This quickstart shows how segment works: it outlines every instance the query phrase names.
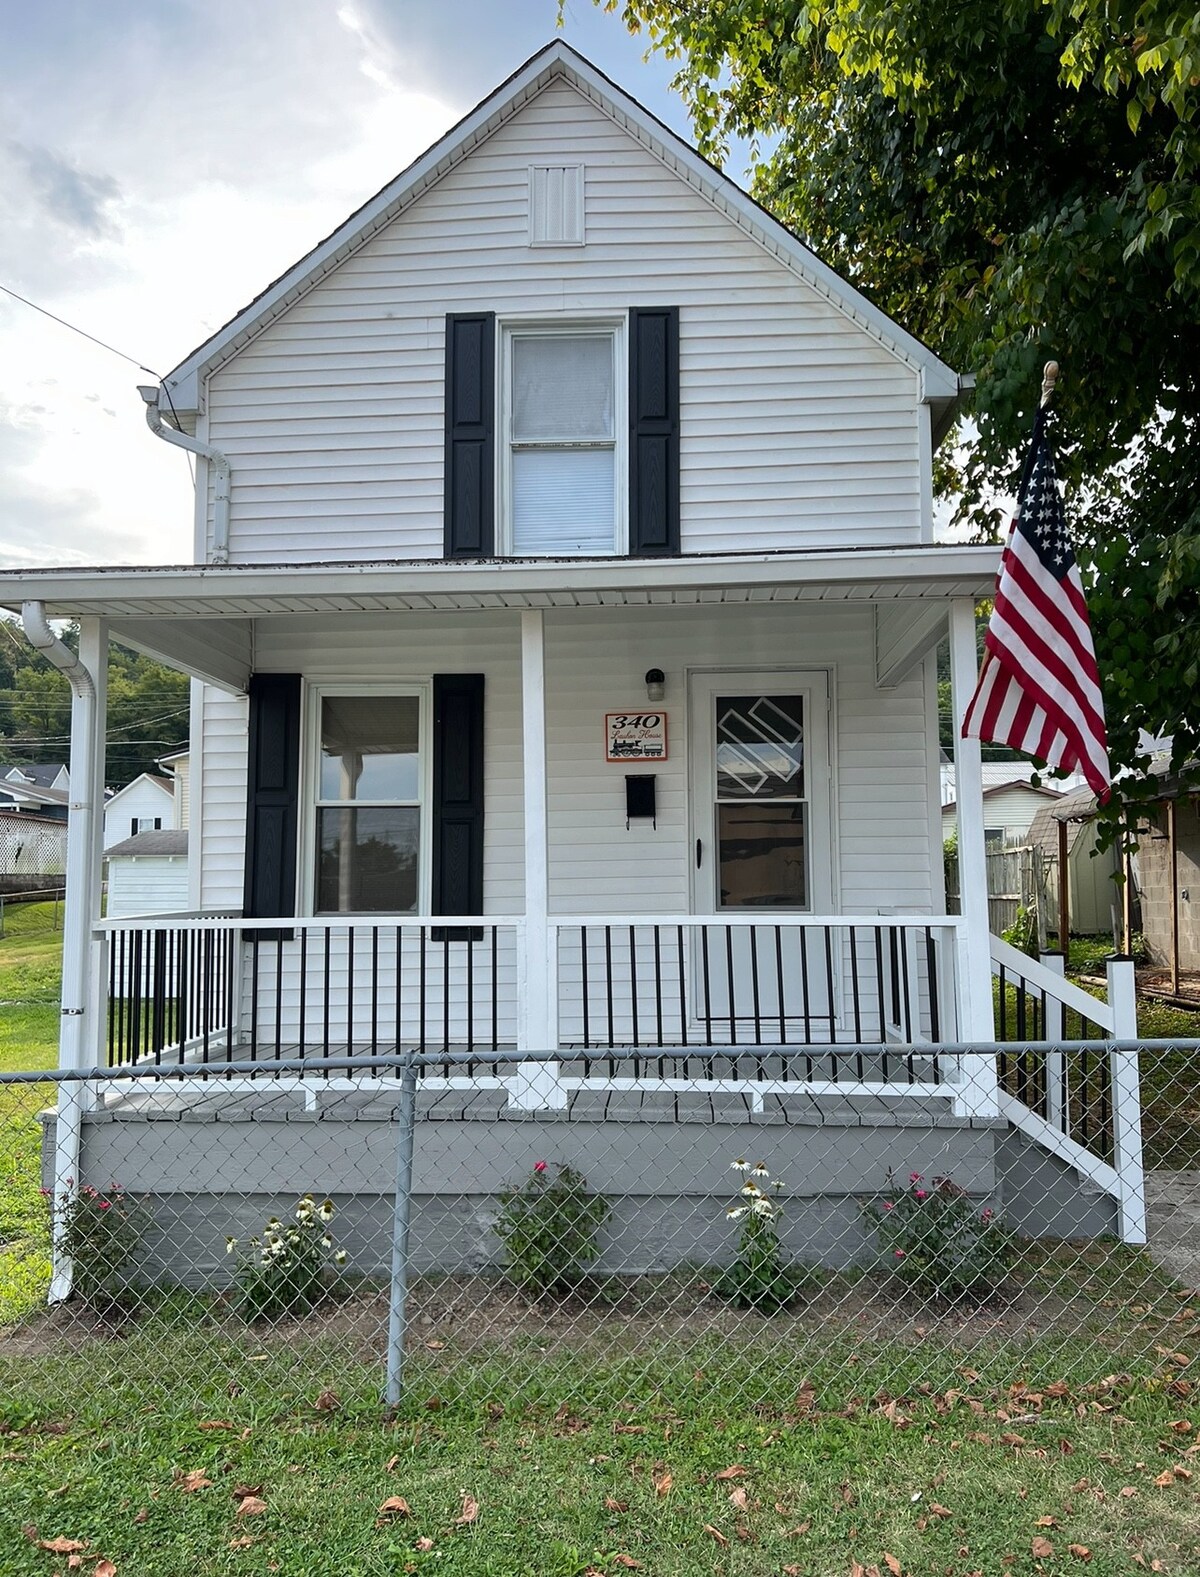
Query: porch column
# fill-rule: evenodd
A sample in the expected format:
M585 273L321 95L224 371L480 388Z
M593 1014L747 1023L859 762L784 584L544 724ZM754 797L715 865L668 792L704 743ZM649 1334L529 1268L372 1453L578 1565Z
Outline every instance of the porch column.
M85 671L71 676L72 698L65 903L63 913L63 964L59 1053L61 1069L99 1066L103 1056L104 1002L104 943L92 939L100 913L107 700L108 621L87 617L80 620L79 657ZM78 1183L82 1113L91 1105L91 1086L70 1082L60 1087L57 1109L53 1188L56 1201ZM63 1301L71 1291L72 1265L55 1248L49 1301Z
M978 678L974 599L956 597L950 607L951 684L955 735L955 785L961 922L958 955L959 970L960 1040L989 1043L995 1040L990 949L990 938L980 741L962 738L962 722ZM962 1094L957 1103L963 1111L976 1116L990 1116L996 1113L996 1069L994 1056L967 1056L961 1059Z
M525 911L523 943L518 966L518 1050L542 1053L558 1049L557 956L554 931L549 923L545 701L544 622L542 610L528 610L521 613L522 670L523 806L525 858L524 869ZM513 1104L531 1109L566 1106L566 1098L558 1083L558 1062L532 1061L518 1064L518 1077L511 1098Z

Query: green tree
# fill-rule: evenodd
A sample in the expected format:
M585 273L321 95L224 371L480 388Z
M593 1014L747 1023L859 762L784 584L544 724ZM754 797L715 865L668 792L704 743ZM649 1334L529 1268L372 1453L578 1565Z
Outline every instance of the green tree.
M146 657L113 643L109 648L106 782L113 787L122 787L144 771L153 771L157 758L187 743L189 727L189 678ZM31 649L10 622L0 650L0 760L6 763L68 759L70 741L71 695L67 679ZM78 631L70 626L62 637L69 647L77 649Z
M1200 575L1200 15L1168 0L806 0L597 0L679 65L675 83L686 101L702 151L720 161L732 136L749 138L756 154L753 194L851 281L948 361L978 378L968 440L939 463L937 483L982 537L1002 524L996 498L1012 492L1047 358L1061 362L1055 437L1091 606L1107 702L1114 765L1135 765L1139 729L1174 735L1177 764L1200 750L1200 620L1195 619Z

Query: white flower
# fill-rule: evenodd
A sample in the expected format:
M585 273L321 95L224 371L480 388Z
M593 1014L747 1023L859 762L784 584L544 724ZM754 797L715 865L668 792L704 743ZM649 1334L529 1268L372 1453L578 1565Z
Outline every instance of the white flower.
M237 1239L232 1237L226 1237L226 1253L232 1256L237 1246Z
M773 1191L780 1192L784 1189L785 1185L780 1179L775 1179L771 1185Z
M756 1164L752 1170L751 1175L757 1178L768 1178L770 1175L768 1168L761 1161Z
M731 1169L744 1172L749 1170L749 1163L743 1158L737 1158L731 1162Z
M295 1219L302 1223L307 1223L311 1217L313 1208L302 1201L298 1206L295 1212Z
M317 1211L318 1217L322 1224L328 1223L332 1218L335 1212L335 1208L331 1200L325 1199Z
M347 1250L341 1249L335 1253L335 1263L339 1265L344 1265L347 1260Z
M281 1224L278 1218L273 1217L268 1220L267 1225L269 1229L278 1229Z
M748 1182L739 1190L742 1196L753 1199L760 1196L760 1191L754 1182Z
M333 1248L333 1239L327 1234L322 1236L321 1241L321 1247L327 1250Z
M736 1206L727 1210L727 1219L734 1220L741 1219L747 1212L747 1207L743 1206Z
M771 1220L776 1214L776 1208L766 1197L760 1197L753 1201L751 1208L756 1215Z

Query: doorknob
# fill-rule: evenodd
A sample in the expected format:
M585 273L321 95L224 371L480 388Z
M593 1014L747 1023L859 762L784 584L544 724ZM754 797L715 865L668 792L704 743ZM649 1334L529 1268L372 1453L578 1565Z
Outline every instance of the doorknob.
M701 838L697 838L695 848L695 860L697 869L701 869L702 859L702 853L703 847Z

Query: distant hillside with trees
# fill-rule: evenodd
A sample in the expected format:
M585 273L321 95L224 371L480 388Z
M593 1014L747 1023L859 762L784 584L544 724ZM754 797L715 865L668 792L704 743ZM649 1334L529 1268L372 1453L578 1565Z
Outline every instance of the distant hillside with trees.
M106 783L119 789L145 771L154 771L157 758L187 744L189 728L189 682L188 677L114 643L109 650ZM18 623L0 619L0 766L69 759L71 696L67 680L28 644ZM69 625L61 637L72 650L77 650L78 630Z

